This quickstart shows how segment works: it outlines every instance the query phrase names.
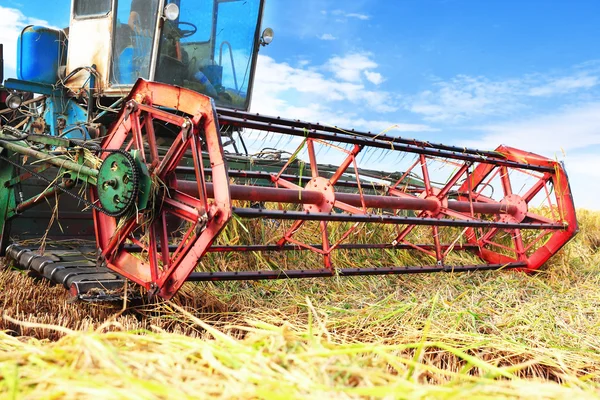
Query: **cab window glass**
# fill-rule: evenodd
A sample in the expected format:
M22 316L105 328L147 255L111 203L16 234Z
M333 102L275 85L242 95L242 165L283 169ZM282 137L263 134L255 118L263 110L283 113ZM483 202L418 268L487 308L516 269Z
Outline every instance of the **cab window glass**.
M111 4L111 0L75 0L74 5L74 11L75 17L84 17L106 15L110 10Z
M257 26L260 0L247 0L245 1L218 2L218 15L216 27L214 61L221 67L222 75L219 84L227 94L217 98L217 104L232 106L236 108L243 108L247 105L251 66L255 49L256 42L255 38Z
M162 33L155 80L188 88L212 97L218 105L238 109L247 109L249 100L249 88L255 51L257 27L261 0L217 0L213 1L171 0L180 7L180 14L175 21L165 21Z
M115 38L113 49L113 59L112 82L118 85L131 85L139 78L149 79L152 51L158 13L158 0L120 0L116 11Z
M177 4L180 9L180 17L174 22L183 34L182 43L197 43L208 42L211 37L213 24L214 10L214 3L211 1L191 1L187 0L182 2L176 1L170 1Z
M211 56L212 46L211 38L214 25L214 1L197 1L183 0L181 1L170 1L180 7L179 17L172 21L168 20L164 21L159 53L159 68L156 79L182 86L187 86L188 82L193 80L198 71L206 64L212 64Z

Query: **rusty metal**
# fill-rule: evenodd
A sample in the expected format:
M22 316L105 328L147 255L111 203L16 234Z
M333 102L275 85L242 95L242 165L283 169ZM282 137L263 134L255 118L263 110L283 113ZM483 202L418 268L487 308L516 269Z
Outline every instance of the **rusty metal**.
M143 181L136 202L138 209L129 209L118 216L105 213L96 206L92 211L99 268L113 270L118 283L125 277L144 287L150 294L170 299L186 281L303 278L513 269L531 271L539 268L577 232L577 221L567 177L562 164L534 154L503 146L490 152L342 129L240 112L215 109L212 99L187 89L141 80L137 81L96 154L103 163L114 152L127 152L138 161ZM228 169L220 131L230 127L246 132L298 139L294 158L279 160L270 170ZM85 180L92 184L84 203L94 205L99 195L94 183L99 170L13 141L0 140L0 147L42 161L43 165L7 179L8 188L51 168L68 171L71 180L61 187L49 187L38 195L19 202L11 212L16 216ZM252 263L219 270L207 258L202 271L195 271L204 258L239 253L247 257L258 252L291 257L298 252L306 257L312 252L320 262L304 263L293 269L265 268ZM411 265L338 265L337 252L371 252L376 254L410 255ZM397 160L396 171L378 174L364 167L374 155L379 159L381 154ZM250 230L230 244L222 231L230 224L245 224L249 221L264 234L256 236ZM367 242L358 234L365 231L378 233ZM73 278L89 272L82 266L75 266ZM76 293L91 284L70 285ZM105 271L100 276L106 285L112 284ZM24 255L23 265L31 263ZM471 261L474 254L481 262Z
M153 18L119 20L122 11L136 17L129 6L113 1L85 11L74 1L71 14L67 59L62 53L51 77L7 80L1 89L14 91L25 100L19 110L0 110L3 119L0 143L0 252L4 251L12 232L26 239L54 233L39 222L60 220L62 235L79 240L93 232L95 263L83 258L69 261L55 253L61 264L15 245L9 252L17 264L63 285L79 296L94 285L84 275L108 287L121 287L127 277L152 295L170 299L186 281L297 278L515 269L529 272L537 270L578 232L574 204L564 166L554 160L507 146L482 150L270 116L234 110L249 107L257 59L264 2L237 2L231 6L253 4L250 22L254 31L238 50L229 45L235 87L230 87L214 55L218 40L234 44L216 30L233 17L215 0L208 42L182 41L192 31L173 34L179 22L171 22L161 13L166 0L143 4ZM244 82L238 87L234 56L239 51L247 56ZM65 34L55 31L61 53L67 51ZM41 59L36 50L22 56L33 64ZM34 223L15 224L19 217Z
M70 170L75 171L78 176L83 179L88 177L92 179L96 178L98 171L81 164L79 164L71 160L64 156L53 156L40 151L35 150L29 147L23 146L15 143L0 139L0 146L23 155L29 156L60 168L64 168Z
M119 149L123 147L139 151L143 161L147 164L155 183L166 182L169 195L158 200L161 206L119 225L116 219L94 210L97 244L103 259L107 266L143 286L152 293L167 298L172 297L185 281L231 216L231 201L228 186L229 182L212 99L190 90L157 83L139 80L133 89L113 129L107 136L101 146L105 149ZM196 196L190 196L177 190L175 173L186 152L190 153L194 165ZM142 123L156 119L178 128L178 133L167 153L161 157L154 145L156 138L152 122ZM212 180L215 186L213 203L208 203L203 172L201 142L206 144L212 171ZM183 235L177 242L175 251L169 250L168 217L175 217L189 225ZM148 261L136 258L122 246L129 241L140 244L145 243L145 249L148 253ZM180 117L157 108L159 106L178 109L188 114L189 118ZM91 194L92 200L98 197L93 188ZM146 149L144 143L151 143L150 148Z
M238 112L220 112L218 122L210 99L188 90L140 80L126 101L126 105L102 145L105 149L125 148L139 151L152 176L166 186L151 212L143 211L123 224L108 216L94 212L98 245L104 263L110 268L165 298L171 297L185 281L288 278L412 273L514 268L534 271L576 232L577 225L567 179L562 166L552 160L506 147L489 152L356 132ZM302 137L303 141L296 153L304 151L308 160L306 176L286 173L291 161L284 162L278 172L233 171L232 176L245 179L245 185L230 183L219 135L219 124ZM306 268L289 270L253 270L192 272L206 253L290 252L299 250L313 252L323 257L323 269ZM435 265L362 268L335 268L333 252L370 250L407 251L433 258ZM358 158L369 147L414 155L415 161L393 181L369 183L361 177ZM245 219L280 221L282 229L270 233L273 244L253 243L234 245L213 244L232 215ZM386 243L352 243L353 236L361 224L397 227ZM162 121L177 129L176 137L166 153L158 154L153 120ZM320 172L317 146L331 148L342 154L337 170L325 176ZM552 218L537 214L527 206L548 185L553 187ZM320 241L305 242L295 237L310 220L320 224ZM483 264L455 265L445 259L457 252L475 253L483 260ZM531 178L530 187L518 195L511 190L511 178L519 173ZM444 178L444 183L434 183L435 163L450 167L452 173ZM174 238L169 223L172 218L187 222L187 230ZM417 242L412 236L418 227L431 230L426 242ZM485 195L495 177L499 179L498 189L502 194ZM330 232L333 224L341 224L343 232L334 238ZM177 108L184 116L173 115L158 107ZM236 202L258 203L258 208L239 207ZM193 166L183 163L184 152L191 156ZM532 239L524 239L523 232L537 232ZM139 253L148 254L147 259L134 256ZM502 239L507 232L512 239Z
M44 191L38 195L34 196L29 199L25 200L18 204L14 211L18 214L22 213L27 210L34 207L39 204L54 196L60 195L63 191L72 189L75 185L75 181L70 179L69 179L55 187L51 187Z
M273 188L231 184L230 189L231 200L248 200L260 202L274 202L300 204L319 204L325 199L319 191ZM433 200L414 198L402 198L386 196L365 195L361 196L357 194L345 193L336 193L335 199L344 203L359 207L363 204L370 208L377 208L403 210L420 210L435 211L438 207L438 203ZM518 206L508 203L504 204L474 203L466 201L449 201L446 207L450 210L465 212L471 211L484 214L505 214L512 215L519 212ZM178 181L177 189L187 194L197 195L197 188L193 181ZM206 183L208 197L213 198L213 183Z

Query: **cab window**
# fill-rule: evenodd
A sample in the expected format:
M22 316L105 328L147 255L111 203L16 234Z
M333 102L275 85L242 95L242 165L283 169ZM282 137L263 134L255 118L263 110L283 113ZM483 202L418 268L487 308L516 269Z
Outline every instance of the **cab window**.
M222 0L208 1L174 0L181 10L177 19L173 21L165 21L162 32L155 80L188 88L212 97L218 105L238 109L247 109L249 100L249 88L255 52L257 29L261 0Z
M158 0L121 0L117 2L113 54L113 65L111 77L112 83L116 85L131 85L139 78L149 79L150 69L152 58L152 50L158 15Z
M89 17L106 15L110 11L111 5L111 0L74 0L74 16L77 18L82 18Z

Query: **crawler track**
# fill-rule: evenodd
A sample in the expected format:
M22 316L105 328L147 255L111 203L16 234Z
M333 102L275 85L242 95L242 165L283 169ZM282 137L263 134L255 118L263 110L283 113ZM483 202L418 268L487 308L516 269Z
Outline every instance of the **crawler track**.
M43 256L37 251L13 243L7 250L7 256L12 260L15 267L29 271L32 275L44 278L58 285L64 286L77 300L92 301L114 301L121 300L125 292L126 280L118 274L105 267L97 266L95 260L89 256L94 255L84 248L78 250L70 249L53 249L45 251Z

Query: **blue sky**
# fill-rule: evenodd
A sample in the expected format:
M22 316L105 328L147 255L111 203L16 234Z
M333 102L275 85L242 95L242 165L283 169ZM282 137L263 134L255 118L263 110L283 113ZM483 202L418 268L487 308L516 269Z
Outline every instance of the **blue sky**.
M275 31L275 41L260 52L253 106L254 111L347 126L377 132L395 125L392 134L489 149L505 144L566 161L577 207L600 209L600 109L600 2L591 0L478 1L474 0L302 0L267 0L263 26L271 26ZM0 18L0 41L7 44L24 24L45 21L54 26L67 26L70 7L68 0L56 0L50 8L45 0L0 0L0 15L11 13L9 18ZM11 68L10 45L6 51L7 67Z

